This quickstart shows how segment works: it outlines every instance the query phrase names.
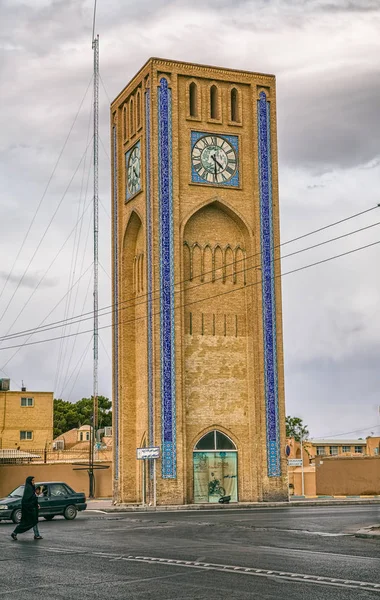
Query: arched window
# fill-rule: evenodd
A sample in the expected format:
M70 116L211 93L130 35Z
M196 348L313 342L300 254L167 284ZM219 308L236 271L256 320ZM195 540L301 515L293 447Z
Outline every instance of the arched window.
M197 87L196 83L192 82L191 81L189 88L189 112L191 117L196 117L198 116L197 95Z
M80 432L80 441L83 441L83 432Z
M125 104L123 108L123 126L124 140L127 140L128 138L128 116L127 105Z
M136 97L136 103L137 123L137 128L138 130L141 126L141 96L140 89L138 89Z
M134 100L135 99L131 98L129 104L129 125L130 135L133 135L135 131L134 122L135 121L134 116Z
M218 96L218 90L216 86L212 85L210 89L210 115L211 119L219 119L219 115Z
M221 432L216 430L215 430L208 433L201 438L197 443L194 449L196 451L214 451L237 450L235 445L230 438Z
M238 92L236 88L232 88L231 93L231 113L230 117L232 122L238 122L240 121L239 116L239 99Z
M90 439L90 432L86 432L86 440L89 441Z

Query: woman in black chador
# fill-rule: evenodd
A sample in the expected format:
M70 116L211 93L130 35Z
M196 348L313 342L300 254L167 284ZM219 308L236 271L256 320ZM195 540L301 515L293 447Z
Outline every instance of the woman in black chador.
M42 539L38 531L38 508L39 510L38 500L35 489L34 481L34 477L30 476L26 480L21 505L21 511L22 513L21 520L11 535L13 540L17 540L17 534L26 532L30 529L34 528L34 539Z

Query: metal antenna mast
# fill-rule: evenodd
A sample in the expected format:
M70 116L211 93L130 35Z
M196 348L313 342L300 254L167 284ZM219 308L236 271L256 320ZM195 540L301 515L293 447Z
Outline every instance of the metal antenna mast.
M96 437L96 433L98 426L98 243L99 221L98 173L98 156L99 102L99 36L94 37L94 28L92 45L94 56L94 125L93 146L94 192L93 201L94 263L93 319L93 415L92 430L90 446L90 467L89 471L90 485L89 496L93 498L95 494L94 475L94 452ZM95 25L96 3L95 1L94 20L94 27Z

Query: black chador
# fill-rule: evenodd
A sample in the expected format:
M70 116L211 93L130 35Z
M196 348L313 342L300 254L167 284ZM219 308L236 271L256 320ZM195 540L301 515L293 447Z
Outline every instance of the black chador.
M38 522L38 499L36 495L35 488L33 483L34 477L30 476L26 479L21 505L21 510L22 514L20 522L15 529L12 536L19 533L23 533L34 527Z

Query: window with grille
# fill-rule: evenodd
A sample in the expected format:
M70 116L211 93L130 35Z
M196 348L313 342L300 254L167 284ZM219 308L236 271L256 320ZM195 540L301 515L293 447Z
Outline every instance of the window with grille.
M361 446L357 445L356 447L355 445L355 453L361 453L362 455L363 451L363 446Z
M338 446L330 446L330 455L338 455Z
M325 447L323 446L317 446L317 454L318 456L325 455Z

